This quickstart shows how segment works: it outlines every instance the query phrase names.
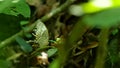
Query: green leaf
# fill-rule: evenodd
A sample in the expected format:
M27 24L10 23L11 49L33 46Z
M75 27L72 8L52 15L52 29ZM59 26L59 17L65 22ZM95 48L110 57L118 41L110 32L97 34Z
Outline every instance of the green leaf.
M13 35L19 31L20 31L21 27L20 29L20 23L19 25L20 20L23 20L19 17L13 16L12 15L0 14L0 41L4 40Z
M47 51L48 57L50 57L54 55L58 50L57 48L54 48L50 49Z
M9 61L1 60L0 58L0 68L10 68L11 66L11 62Z
M0 2L0 13L3 13L1 12L12 4L12 1L10 0L4 0Z
M119 13L120 9L120 8L113 8L108 10L107 10L97 13L89 15L85 15L83 18L83 21L90 26L94 26L103 27L109 27L118 25L120 20L120 11Z
M0 4L0 7L3 7L0 9L0 13L3 13L11 15L15 15L16 16L20 14L24 16L25 17L30 17L30 9L26 2L24 1L26 0L14 0L10 1L12 0L7 0L6 2L6 0L1 3L3 4ZM16 1L16 2L15 3L15 1Z
M20 2L14 5L15 9L13 9L17 11L15 12L17 12L25 17L30 17L30 10L29 6L24 2L26 1L20 0Z
M31 52L32 50L32 46L30 44L26 43L26 42L23 38L19 37L17 37L16 40L20 46L23 51L27 53Z

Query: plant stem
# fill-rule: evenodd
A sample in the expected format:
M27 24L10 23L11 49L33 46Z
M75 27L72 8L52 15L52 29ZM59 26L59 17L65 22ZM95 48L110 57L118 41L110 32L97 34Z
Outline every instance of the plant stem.
M75 25L72 30L70 34L65 41L60 44L59 49L58 55L59 55L57 59L52 62L49 68L62 68L65 64L66 60L69 60L70 57L69 56L71 48L75 45L73 44L76 44L79 39L81 38L88 28L86 24L81 21L81 19L79 19L79 20Z
M96 59L95 68L104 68L105 60L107 53L107 45L109 32L109 28L102 28L99 38L99 45L97 50L97 54L95 55L97 55Z

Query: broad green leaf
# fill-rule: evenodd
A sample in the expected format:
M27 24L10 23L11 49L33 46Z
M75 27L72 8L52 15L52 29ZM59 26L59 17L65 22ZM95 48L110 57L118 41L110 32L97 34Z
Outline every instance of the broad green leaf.
M51 57L52 56L58 51L57 48L54 48L50 49L47 51L48 57Z
M20 20L23 20L19 18L21 17L16 16L18 17L14 16L5 14L0 14L0 41L4 40L13 35L19 31L20 31L21 27L20 29L20 23L19 25Z
M1 60L0 58L0 68L10 68L11 66L11 62L9 61Z
M32 50L32 46L26 42L23 38L19 37L17 37L16 40L20 46L23 51L27 53L31 52Z
M95 26L102 27L106 27L117 26L119 24L120 18L120 8L113 8L108 10L107 10L93 14L89 15L85 15L83 18L83 21L90 26Z
M3 10L10 6L11 6L12 2L12 0L2 0L4 1L0 1L0 12L1 14Z
M11 15L15 15L16 16L20 14L24 16L25 17L30 17L30 9L26 2L24 1L26 0L4 0L6 1L2 1L0 5L0 7L3 7L1 8L0 9L0 13L3 13Z
M13 9L17 11L15 12L17 12L25 17L30 17L30 9L28 5L27 6L27 2L26 4L24 0L20 0L20 2L14 5L15 9Z

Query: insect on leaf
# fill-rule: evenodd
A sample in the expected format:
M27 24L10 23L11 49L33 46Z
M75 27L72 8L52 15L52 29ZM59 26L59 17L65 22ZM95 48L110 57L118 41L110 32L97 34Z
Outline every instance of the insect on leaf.
M42 47L45 47L43 46L48 45L49 36L47 28L44 23L43 23L39 20L35 21L37 22L36 26L35 35L36 39L35 37L35 42L39 44L41 48Z

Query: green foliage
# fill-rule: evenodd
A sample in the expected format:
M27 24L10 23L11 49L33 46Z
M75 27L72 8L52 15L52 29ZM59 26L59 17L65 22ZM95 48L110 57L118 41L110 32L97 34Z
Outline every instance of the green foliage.
M50 57L54 55L56 55L54 54L58 51L57 48L51 48L53 49L49 49L47 52L49 58Z
M3 31L1 32L0 33L0 37L1 35L0 41L3 40L8 37L14 34L20 30L20 25L19 24L20 20L24 19L22 16L22 18L19 16L17 15L21 15L20 14L24 16L25 17L30 17L30 9L28 5L25 1L26 0L3 0L1 1L0 2L0 20L1 24L0 27L0 31ZM8 28L12 30L13 31L8 30Z
M11 66L11 62L9 61L4 60L0 60L0 67L3 68L10 68Z
M118 42L119 42L118 39L113 39L113 41L112 39L108 48L109 52L109 54L108 52L110 59L111 63L117 63L115 62L119 61L120 58L118 52L119 54L118 49L119 48L118 45L119 45Z
M4 14L0 14L0 41L1 41L7 38L16 33L20 30L20 26L19 23L21 19L20 17L13 16Z
M117 29L116 29L112 31L112 34L115 35L120 31Z
M12 62L7 59L8 58L13 55L18 53L14 53L16 52L10 47L5 47L5 48L0 50L0 67L3 68L11 68L12 66ZM14 59L16 59L15 57Z
M89 14L91 15L86 15L83 17L83 21L87 24L91 26L97 26L101 28L107 27L111 27L112 25L112 27L118 25L120 20L120 12L119 14L120 8L113 8L108 10L107 10L99 12L100 13Z
M24 16L25 17L30 17L30 9L28 5L26 4L25 0L5 0L0 2L1 4L0 5L1 9L0 7L0 13L3 13L11 15L15 15L16 16L20 14Z
M17 53L7 58L7 60L14 60L21 56L23 54L21 53Z
M22 21L20 22L21 26L23 26L29 23L28 21Z
M19 44L22 50L26 53L28 53L32 51L32 46L26 42L23 38L19 37L17 37L16 40Z
M0 29L0 41L2 41L0 44L0 67L3 68L8 68L12 67L17 68L25 67L26 68L30 68L37 67L46 68L45 63L49 63L48 67L51 68L59 68L64 67L66 68L68 64L71 68L80 68L78 67L85 68L95 68L95 66L97 66L96 68L103 68L104 66L104 62L111 62L110 63L110 65L117 63L120 58L118 53L120 52L119 49L119 39L115 37L113 38L109 37L109 34L113 34L115 36L120 33L119 29L117 29L110 33L109 29L113 29L111 27L118 27L120 19L120 8L114 8L107 10L106 10L91 14L87 14L78 18L78 17L73 18L73 16L65 14L68 12L62 10L64 9L76 0L66 0L68 1L64 4L61 3L61 4L60 8L56 6L52 8L57 8L46 15L37 20L36 22L32 23L25 19L31 18L30 17L30 9L27 3L25 3L25 0L4 0L2 1L0 0ZM95 26L100 27L100 29L98 28L99 31L96 30ZM58 18L62 25L60 25L60 23L56 22ZM43 6L40 6L40 11L42 7L44 10L44 8L45 3ZM27 44L27 40L32 40L32 42L28 43ZM41 52L45 52L46 55L42 55ZM22 26L21 32L20 30L20 26ZM110 40L110 44L107 44L109 40ZM62 14L59 12L63 11L63 13ZM38 11L36 15L40 13ZM106 61L106 56L108 57ZM34 33L34 35L31 34ZM108 47L105 46L108 45Z
M11 1L12 0L4 0L0 2L0 8L1 6L0 11L1 14L2 12L2 11L12 4Z

